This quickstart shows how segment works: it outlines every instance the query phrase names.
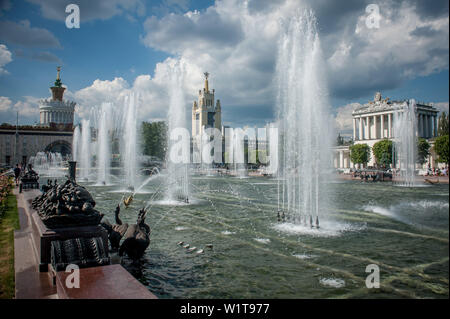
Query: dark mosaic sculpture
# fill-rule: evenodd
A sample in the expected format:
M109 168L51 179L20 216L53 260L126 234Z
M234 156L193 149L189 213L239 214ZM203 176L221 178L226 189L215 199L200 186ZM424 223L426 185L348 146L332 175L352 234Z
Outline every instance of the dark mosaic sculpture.
M80 268L106 265L110 265L110 259L108 253L104 248L102 237L94 237L92 238L77 238L66 240L56 240L51 242L51 264L56 271L64 271L69 264L77 264Z
M22 175L21 180L21 188L25 189L30 188L39 188L39 177L37 172L33 170L31 164L28 165L28 170Z
M41 195L35 198L32 202L32 206L38 213L43 223L49 228L55 228L98 225L103 216L100 212L94 209L96 204L91 195L84 187L69 179L63 184L48 185L42 190L46 191Z

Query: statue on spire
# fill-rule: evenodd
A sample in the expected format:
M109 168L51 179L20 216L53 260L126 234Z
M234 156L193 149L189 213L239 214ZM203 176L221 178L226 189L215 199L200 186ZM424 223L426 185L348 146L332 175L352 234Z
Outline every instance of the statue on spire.
M207 72L204 73L205 77L205 90L208 94L209 92L209 86L208 81L209 73Z
M62 83L60 78L60 74L61 66L58 66L57 69L57 77L55 83L54 81L54 86L57 87L62 87Z

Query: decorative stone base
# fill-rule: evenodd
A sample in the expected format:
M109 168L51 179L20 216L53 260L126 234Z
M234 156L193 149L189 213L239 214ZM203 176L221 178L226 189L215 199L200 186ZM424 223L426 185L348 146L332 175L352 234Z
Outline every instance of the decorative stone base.
M32 215L33 238L39 260L39 269L42 273L48 271L48 265L51 261L51 242L55 240L64 240L76 238L83 238L102 237L105 251L109 251L108 244L108 236L106 230L101 226L87 226L67 228L50 229L45 226L41 220L37 212L33 210Z
M84 268L80 269L80 288L67 288L66 281L67 277L71 274L61 271L56 273L56 280L58 296L59 299L157 299L157 297L151 293L120 265L109 265L107 266Z
M17 196L20 226L20 230L14 231L14 255L16 299L69 299L73 298L90 299L124 299L128 298L141 299L157 299L157 297L131 275L120 265L113 265L85 268L80 268L80 288L67 288L65 284L67 277L71 273L57 272L48 266L50 262L50 238L59 238L73 234L74 229L66 229L62 232L49 230L42 223L38 223L34 217L39 217L35 211L31 209L30 203L32 198L40 194L38 190L27 190L20 194L16 188L13 193ZM99 229L86 229L82 231L86 236L91 232L95 233ZM80 232L76 231L77 237L80 237ZM50 270L49 272L40 272Z

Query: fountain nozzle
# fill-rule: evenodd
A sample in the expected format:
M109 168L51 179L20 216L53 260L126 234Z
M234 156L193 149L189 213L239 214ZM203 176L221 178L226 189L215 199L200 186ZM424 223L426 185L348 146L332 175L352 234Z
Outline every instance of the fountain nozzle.
M314 227L313 222L313 218L311 214L310 217L310 227L313 228Z
M319 223L319 218L320 217L316 216L316 228L319 229L320 228Z

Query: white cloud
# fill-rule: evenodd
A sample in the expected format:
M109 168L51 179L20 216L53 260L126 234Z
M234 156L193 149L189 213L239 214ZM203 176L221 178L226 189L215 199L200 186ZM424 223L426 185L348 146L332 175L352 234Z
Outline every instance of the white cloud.
M37 121L39 117L39 108L38 106L39 98L34 97L30 96L24 96L25 100L21 100L15 103L13 108L14 112L18 111L20 116L23 117L29 118L29 119Z
M344 136L348 136L352 135L353 131L353 126L352 113L356 108L361 106L361 104L359 103L352 103L344 106L339 107L336 109L337 113L335 119L336 125L336 129Z
M433 106L437 108L440 112L447 112L445 113L449 114L449 102L436 102L438 103L433 103Z
M0 96L0 112L5 112L10 111L10 110L12 103L12 102L8 97Z
M4 74L8 74L9 72L3 68L4 66L12 61L12 55L10 51L8 49L6 45L2 44L0 44L0 75Z

